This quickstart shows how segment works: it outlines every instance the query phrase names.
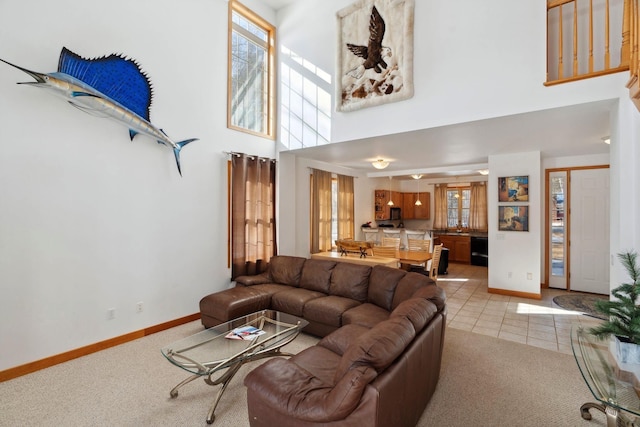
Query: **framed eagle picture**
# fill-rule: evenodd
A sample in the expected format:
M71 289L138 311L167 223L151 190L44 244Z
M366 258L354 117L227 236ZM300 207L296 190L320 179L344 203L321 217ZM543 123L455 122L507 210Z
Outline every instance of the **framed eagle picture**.
M350 111L411 98L414 94L413 83L413 42L414 20L414 0L361 0L337 12L338 36L336 88L336 111Z

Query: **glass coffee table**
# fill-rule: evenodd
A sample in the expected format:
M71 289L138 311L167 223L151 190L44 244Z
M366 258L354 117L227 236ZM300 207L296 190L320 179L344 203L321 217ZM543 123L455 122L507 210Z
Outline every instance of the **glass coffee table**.
M302 329L309 323L305 320L288 314L270 310L263 310L210 328L164 347L161 352L170 362L192 374L169 391L172 398L176 398L180 387L202 376L206 383L213 386L221 385L206 418L208 425L215 421L215 409L228 384L243 364L268 357L277 356L292 356L279 350L296 338Z
M611 359L608 346L609 340L600 340L583 328L579 327L572 330L571 342L574 355L580 371L587 385L597 402L588 402L582 405L580 409L582 418L586 420L591 420L590 409L595 408L606 414L607 427L615 427L624 426L629 427L638 426L637 419L640 414L640 398L632 383L622 379L615 364Z

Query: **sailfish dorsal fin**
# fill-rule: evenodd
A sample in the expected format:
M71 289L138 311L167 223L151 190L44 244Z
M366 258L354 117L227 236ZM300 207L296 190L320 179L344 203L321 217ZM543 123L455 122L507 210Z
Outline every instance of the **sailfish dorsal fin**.
M58 72L67 74L83 82L149 121L149 111L152 99L152 89L149 79L134 60L114 54L97 58L87 59L83 58L64 47L61 52L58 67Z

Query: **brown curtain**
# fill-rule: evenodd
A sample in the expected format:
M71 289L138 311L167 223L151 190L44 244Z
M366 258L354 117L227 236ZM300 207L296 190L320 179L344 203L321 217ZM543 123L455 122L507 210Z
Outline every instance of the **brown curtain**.
M276 240L275 201L276 195L276 162L271 159L261 158L238 153L232 153L231 168L231 240L232 280L241 275L256 274L266 270L268 263L272 256L277 255Z
M321 170L313 169L311 178L312 182L311 195L311 253L316 253L332 250L331 233L332 207L332 190L331 173Z
M487 199L487 188L485 182L471 182L470 199L469 229L476 231L488 231Z
M447 192L447 184L436 184L434 190L434 217L433 228L437 230L442 229L446 229L448 225Z
M354 178L350 176L338 175L338 199L337 203L338 235L338 239L343 239L354 238L354 220L353 216L354 212Z

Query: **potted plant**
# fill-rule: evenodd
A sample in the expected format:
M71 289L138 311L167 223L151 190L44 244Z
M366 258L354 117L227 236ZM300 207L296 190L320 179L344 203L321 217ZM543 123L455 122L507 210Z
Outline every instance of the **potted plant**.
M601 325L591 328L590 332L598 338L603 339L613 335L616 339L616 349L618 361L624 363L635 363L640 364L640 307L636 303L640 295L640 267L637 263L638 254L634 251L618 253L618 257L631 279L630 283L623 283L611 291L616 300L604 300L596 302L596 309L605 315L609 320L604 321Z

